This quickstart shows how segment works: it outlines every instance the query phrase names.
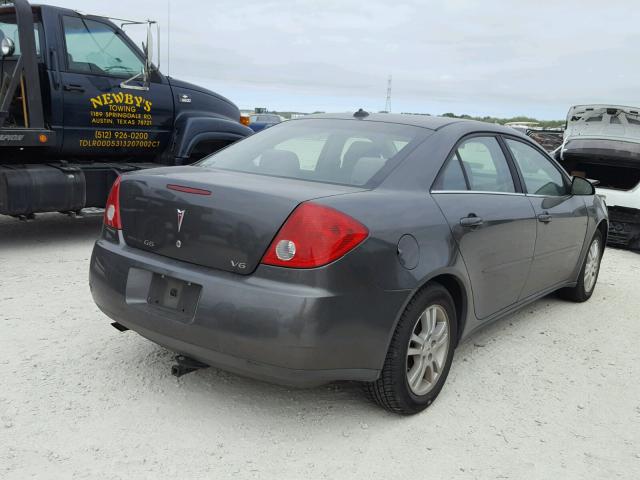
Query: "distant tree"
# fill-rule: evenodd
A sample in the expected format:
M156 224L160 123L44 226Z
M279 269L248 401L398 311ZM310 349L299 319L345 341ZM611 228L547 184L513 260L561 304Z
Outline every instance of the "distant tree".
M538 119L522 115L508 118L504 118L488 116L472 116L465 114L458 115L448 112L441 115L443 117L469 119L477 120L490 123L504 124L514 122L530 122L535 123L539 126L545 128L555 128L564 126L566 120L538 120Z

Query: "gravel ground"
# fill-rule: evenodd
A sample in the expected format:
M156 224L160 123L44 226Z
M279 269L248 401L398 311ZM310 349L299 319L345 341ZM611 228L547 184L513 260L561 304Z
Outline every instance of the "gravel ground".
M34 222L23 223L5 218L0 221L0 479L143 478L280 478L383 478L640 479L640 254L608 249L593 299L579 306L549 296L490 326L458 347L448 382L437 401L425 413L408 418L393 416L366 401L355 384L344 383L307 390L294 390L246 379L211 368L176 379L169 374L173 354L130 332L119 334L93 304L88 288L88 260L102 220L97 216L77 219L45 214Z

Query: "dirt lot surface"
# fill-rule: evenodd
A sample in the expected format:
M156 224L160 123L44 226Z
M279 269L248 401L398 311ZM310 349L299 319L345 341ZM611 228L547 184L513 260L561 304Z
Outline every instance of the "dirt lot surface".
M92 303L87 281L89 257L101 221L99 217L74 219L45 214L34 222L23 223L7 218L0 219L0 473L3 480L95 478L121 479L210 478L300 479L304 478L581 479L640 479L640 254L608 249L593 299L579 306L551 296L491 325L458 347L447 385L434 405L420 415L404 418L391 415L366 401L356 384L345 383L308 390L294 390L246 379L214 369L203 370L178 379L171 376L172 354L131 332L118 333Z

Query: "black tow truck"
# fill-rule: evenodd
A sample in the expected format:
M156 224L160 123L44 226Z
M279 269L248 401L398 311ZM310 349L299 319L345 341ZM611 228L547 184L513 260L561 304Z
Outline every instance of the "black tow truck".
M26 219L39 212L79 213L85 207L103 207L113 181L123 172L159 166L187 164L253 133L247 126L236 105L222 96L201 87L163 75L152 61L156 23L110 19L52 6L31 6L26 0L0 1L0 214ZM146 30L146 41L140 49L124 31L133 25L142 25Z

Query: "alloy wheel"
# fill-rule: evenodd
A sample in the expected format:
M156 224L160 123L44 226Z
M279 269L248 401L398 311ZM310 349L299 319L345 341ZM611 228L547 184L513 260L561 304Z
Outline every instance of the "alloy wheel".
M414 394L420 396L427 394L436 384L445 366L449 347L450 321L445 309L439 305L430 305L417 319L408 345L406 371L408 386Z
M591 292L595 286L600 264L600 243L598 239L595 239L590 246L585 265L584 274L584 287L586 292Z

